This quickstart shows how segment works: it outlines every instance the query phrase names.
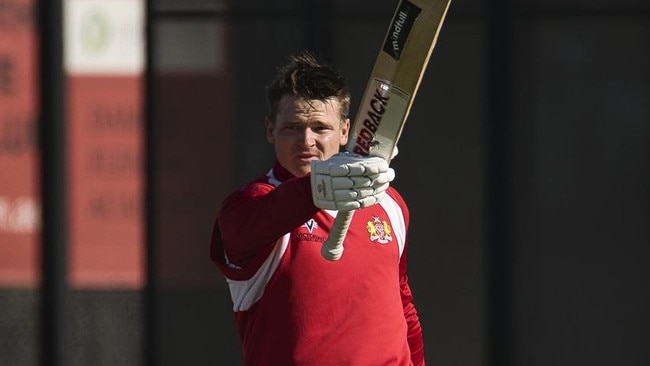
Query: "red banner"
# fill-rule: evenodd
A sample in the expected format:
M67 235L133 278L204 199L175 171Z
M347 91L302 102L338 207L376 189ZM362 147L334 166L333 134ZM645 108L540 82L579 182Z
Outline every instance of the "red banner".
M66 127L67 135L68 259L68 279L72 287L141 287L144 282L144 217L142 208L144 172L143 166L142 81L143 53L143 0L65 0L64 5L65 31L64 54L67 76L67 104Z
M0 286L36 286L39 279L38 237L40 230L40 200L38 196L38 160L36 122L37 100L37 85L35 9L33 0L6 0L0 7Z
M143 185L144 177L141 79L137 77L97 76L74 76L68 78L68 134L69 260L69 279L72 286L79 287L115 286L120 287L141 287L144 282L144 242Z

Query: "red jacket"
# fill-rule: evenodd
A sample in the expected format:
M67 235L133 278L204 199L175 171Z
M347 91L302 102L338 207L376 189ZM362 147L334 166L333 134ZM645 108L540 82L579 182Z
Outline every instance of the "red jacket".
M401 196L391 187L386 198L379 204L356 211L344 243L345 251L339 261L327 261L320 255L320 249L327 236L336 212L321 210L314 206L311 198L309 177L296 178L277 164L268 174L243 187L225 200L216 220L211 245L211 258L225 276L231 290L237 327L242 343L244 365L336 365L424 365L422 332L406 275L406 254L409 212Z

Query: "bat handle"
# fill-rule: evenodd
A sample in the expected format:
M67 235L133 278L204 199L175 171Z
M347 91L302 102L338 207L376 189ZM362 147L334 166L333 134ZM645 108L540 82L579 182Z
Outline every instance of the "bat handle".
M344 250L343 243L354 213L354 211L346 211L344 212L339 212L335 219L327 239L324 243L321 249L321 253L324 258L331 261L335 261L339 260Z

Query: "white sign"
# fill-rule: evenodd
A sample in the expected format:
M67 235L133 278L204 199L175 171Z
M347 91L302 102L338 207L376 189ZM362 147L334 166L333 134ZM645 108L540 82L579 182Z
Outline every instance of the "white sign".
M144 65L144 0L65 0L64 5L64 59L66 71L70 74L135 75L142 73Z

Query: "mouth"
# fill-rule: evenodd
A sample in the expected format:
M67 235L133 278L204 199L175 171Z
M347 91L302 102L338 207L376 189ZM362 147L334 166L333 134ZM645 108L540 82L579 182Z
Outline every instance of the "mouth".
M317 155L309 153L302 153L297 155L297 158L302 161L307 161L318 160L319 158Z

